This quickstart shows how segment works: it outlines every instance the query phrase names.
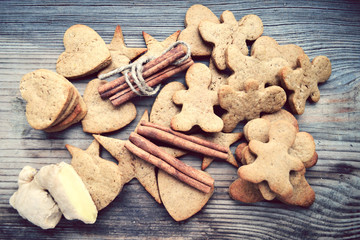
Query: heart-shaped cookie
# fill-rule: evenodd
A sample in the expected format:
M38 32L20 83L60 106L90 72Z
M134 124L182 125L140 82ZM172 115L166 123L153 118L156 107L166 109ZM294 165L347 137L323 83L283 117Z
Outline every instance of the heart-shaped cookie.
M165 207L168 212L173 219L177 221L182 221L189 218L201 210L208 201L214 192L214 188L207 194L203 193L196 189L178 180L159 169L158 176L158 184L161 200Z
M111 63L111 57L110 52L101 36L88 26L78 24L72 26L65 32L63 42L64 42L65 50L58 58L56 66L56 71L60 74L69 79L72 79L85 76L93 73L105 67Z
M129 124L136 116L136 109L134 103L128 102L116 107L112 105L110 101L101 99L98 90L99 86L104 84L108 81L103 80L95 79L89 82L85 90L83 98L88 108L88 111L82 122L83 131L91 133L102 133L111 132L119 129Z
M27 103L26 108L26 116L29 123L34 129L44 129L50 127L63 113L72 99L74 91L73 87L65 78L58 74L49 70L43 69L38 69L38 70L25 74L22 78L20 84L20 89L21 95Z

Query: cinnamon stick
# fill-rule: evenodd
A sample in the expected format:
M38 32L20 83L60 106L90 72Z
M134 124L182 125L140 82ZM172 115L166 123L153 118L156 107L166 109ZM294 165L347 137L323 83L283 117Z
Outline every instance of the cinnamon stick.
M126 141L125 146L127 149L135 155L144 160L152 164L178 179L199 190L205 193L209 193L211 191L211 187L204 184L188 176L177 170L173 167L164 161L157 157L152 155L133 144L129 141Z
M171 64L178 59L186 55L186 51L187 51L186 47L180 44L174 48L162 55L155 59L150 61L144 65L143 70L143 77L144 79L163 69ZM101 86L98 88L99 93L102 98L108 98L123 89L128 88L124 76L120 76L122 77L116 79ZM129 73L130 80L133 84L133 80L131 77L131 73Z
M188 165L176 158L169 154L164 150L145 138L134 132L133 131L130 135L129 139L133 144L151 154L163 160L173 167L186 175L190 177L211 187L214 185L214 179L205 173L194 168Z
M216 143L211 142L198 137L192 136L187 135L173 130L173 129L160 125L143 120L139 123L143 126L146 126L156 128L169 133L173 134L182 138L201 145L226 153L228 153L229 149L229 148Z
M226 153L212 149L208 147L201 145L180 137L159 129L151 127L145 126L139 126L137 129L137 133L143 136L158 140L175 146L181 148L191 151L203 154L207 156L219 158L225 160L228 158L228 153Z
M161 71L156 74L145 79L145 83L146 82L148 86L152 87L158 84L164 80L188 68L194 63L192 59L189 58L189 59L183 62L183 64L175 66L170 66ZM126 89L117 93L109 98L112 103L114 106L118 106L131 99L137 96L138 95L129 88ZM139 90L139 89L136 85L134 89Z

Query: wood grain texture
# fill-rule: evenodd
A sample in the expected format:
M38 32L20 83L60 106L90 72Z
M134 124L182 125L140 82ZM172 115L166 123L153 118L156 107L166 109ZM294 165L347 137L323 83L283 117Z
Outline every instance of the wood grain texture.
M228 187L237 177L235 168L224 163L214 162L207 171L215 178L215 193L209 202L198 214L183 222L175 222L161 205L157 204L136 180L130 181L111 205L100 212L96 224L86 225L80 222L62 219L56 229L44 231L21 218L8 202L11 195L17 188L17 175L26 164L38 168L47 164L62 161L70 162L71 158L64 145L69 144L85 149L92 142L92 136L83 132L80 123L60 133L47 133L32 129L25 119L25 103L20 96L19 83L22 75L39 68L54 70L57 58L64 49L62 39L67 28L74 24L85 24L97 31L107 43L111 41L116 25L121 24L126 44L130 47L146 47L140 31L144 31L161 41L173 32L184 29L184 19L187 9L198 1L114 1L110 0L102 1L89 0L81 1L8 1L0 1L0 198L0 238L7 239L132 239L139 238L162 239L174 238L181 239L351 239L360 238L360 35L360 1L234 1L213 0L202 2L218 16L225 10L231 10L237 19L248 14L258 14L264 23L264 34L273 37L281 44L296 44L302 47L311 59L319 55L325 55L331 60L333 72L329 80L320 86L321 98L317 104L307 103L304 115L297 117L301 131L307 131L314 137L319 158L317 165L307 171L306 177L316 193L316 201L309 209L287 206L277 201L246 204L233 201L228 194ZM154 99L142 97L134 100L138 110L138 117L128 127L107 136L127 139L145 109L150 110ZM193 155L182 158L185 162L200 169L201 157ZM93 76L73 82L82 94L88 82ZM184 82L184 74L179 74L169 79ZM109 154L103 151L102 157L113 161ZM236 130L241 130L244 124L240 124Z

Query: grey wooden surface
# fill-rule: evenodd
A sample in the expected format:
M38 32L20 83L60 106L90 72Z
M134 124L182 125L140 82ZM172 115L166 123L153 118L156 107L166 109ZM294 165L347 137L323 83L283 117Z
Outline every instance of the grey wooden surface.
M317 104L308 103L304 114L297 117L301 131L307 131L314 137L319 158L317 165L307 171L306 177L316 193L316 202L308 209L288 206L276 201L247 204L233 201L228 194L228 187L236 177L236 169L222 162L215 162L207 170L216 180L215 192L208 204L197 214L184 222L175 222L161 205L157 204L136 180L129 183L111 205L99 213L97 222L93 225L86 225L77 221L69 221L62 219L56 229L44 231L21 218L7 202L17 187L17 175L26 164L38 168L47 164L63 161L70 162L71 158L64 145L71 144L84 149L92 142L92 135L83 133L80 123L60 133L49 134L30 128L25 117L25 103L19 94L19 82L23 74L39 68L54 70L57 58L64 49L62 39L65 30L73 24L85 24L97 31L107 43L111 40L116 25L121 24L128 47L145 47L140 31L145 31L159 40L163 40L172 33L184 28L183 22L186 11L196 1L94 1L0 1L0 196L0 238L15 239L39 239L48 238L71 239L134 239L138 238L239 239L351 239L360 238L360 95L360 1L202 1L219 17L224 10L232 10L238 20L246 14L258 14L264 23L264 34L272 37L282 44L292 43L301 46L311 59L322 54L331 59L333 72L327 83L320 85L321 99ZM151 109L154 98L143 98L134 100L138 110L138 118L125 128L107 136L126 139L145 109ZM194 155L183 158L185 162L200 168L201 159ZM73 82L82 94L91 77ZM180 74L168 80L184 81L184 75ZM103 150L103 157L111 160L110 155ZM236 130L241 130L241 123ZM207 58L200 61L207 62Z

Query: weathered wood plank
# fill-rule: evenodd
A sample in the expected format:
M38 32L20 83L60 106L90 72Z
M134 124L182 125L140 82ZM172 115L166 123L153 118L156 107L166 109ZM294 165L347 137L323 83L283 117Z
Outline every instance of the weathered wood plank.
M238 19L247 14L258 14L264 22L264 34L272 37L282 44L296 44L302 47L311 59L320 55L326 55L332 62L332 77L325 83L320 85L321 99L317 104L307 103L305 113L297 117L301 131L307 131L314 137L319 158L317 165L307 171L306 176L316 193L316 201L309 209L287 206L277 201L245 204L231 200L228 194L228 187L237 177L235 168L218 161L214 162L207 171L216 179L214 195L200 212L188 220L178 223L171 219L164 207L156 203L136 180L130 182L110 206L99 213L98 221L93 225L86 225L79 222L62 220L55 230L44 231L22 219L8 203L9 198L16 188L17 175L26 164L39 168L44 165L61 161L71 162L71 157L63 145L70 144L84 149L92 142L92 136L83 132L80 123L60 133L50 134L32 129L25 120L25 102L20 98L19 82L23 74L39 68L54 70L57 58L64 49L62 39L67 28L78 23L89 25L99 33L107 43L111 40L116 25L121 24L127 46L132 47L145 47L141 32L145 31L161 41L175 31L184 28L184 17L187 9L199 1L115 1L111 0L99 1L90 0L80 1L34 1L30 1L1 1L0 14L0 238L14 239L47 238L70 239L123 239L146 238L223 239L350 239L360 238L360 70L360 2L354 1L236 1L214 0L202 2L218 16L225 10L232 10ZM145 108L150 111L154 98L134 99L139 115L130 125L108 136L126 139L135 126ZM181 159L199 169L202 160L196 154ZM90 77L73 82L82 94ZM169 79L184 82L184 74ZM115 161L107 152L103 151L103 158ZM243 122L235 129L242 130ZM207 62L207 58L200 61Z

